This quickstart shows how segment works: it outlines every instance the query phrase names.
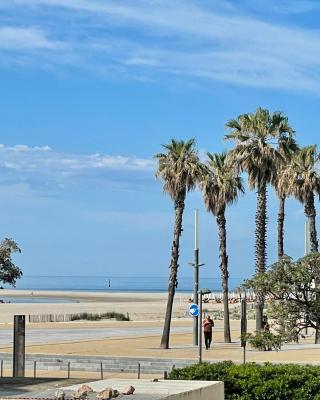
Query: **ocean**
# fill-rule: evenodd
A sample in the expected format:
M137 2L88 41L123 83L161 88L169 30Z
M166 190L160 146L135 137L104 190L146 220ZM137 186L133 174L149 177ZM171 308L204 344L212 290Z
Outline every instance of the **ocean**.
M162 292L167 291L168 283L168 277L127 277L105 276L26 276L17 281L16 290L49 290L72 291L103 291L122 292L126 291L133 292ZM221 292L221 287L220 278L200 278L199 288L208 288L212 291L217 292ZM177 291L184 292L193 292L193 278L187 278L183 277L179 279ZM243 278L230 278L229 283L230 291L235 290L243 282ZM11 287L4 285L5 289Z

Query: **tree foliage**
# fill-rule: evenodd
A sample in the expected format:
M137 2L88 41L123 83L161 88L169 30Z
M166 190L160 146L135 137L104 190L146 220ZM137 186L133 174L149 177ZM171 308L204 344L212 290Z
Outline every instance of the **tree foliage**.
M172 139L169 144L164 144L163 146L166 151L165 153L159 153L154 156L158 162L158 168L155 176L163 180L163 188L165 192L169 194L173 201L176 201L179 197L184 196L186 192L194 189L198 180L200 177L199 160L197 152L195 149L195 140L191 139L186 141Z
M17 279L21 278L22 272L20 268L13 263L12 258L12 254L17 253L21 253L21 251L17 244L14 240L6 238L0 244L0 282L4 284L9 284L15 286Z
M253 289L255 291L262 291L269 300L270 304L269 313L277 325L277 330L288 340L297 340L301 331L307 327L316 328L320 322L320 304L319 300L320 296L319 280L320 276L320 253L313 253L294 262L291 257L285 256L280 260L272 265L264 274L257 274L250 280L246 281L245 287Z

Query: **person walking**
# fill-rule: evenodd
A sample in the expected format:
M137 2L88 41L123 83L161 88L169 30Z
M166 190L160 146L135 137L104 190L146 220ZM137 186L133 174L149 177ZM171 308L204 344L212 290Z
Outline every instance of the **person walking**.
M204 333L205 345L207 350L210 348L212 340L212 329L214 326L214 322L210 317L208 314L202 324Z

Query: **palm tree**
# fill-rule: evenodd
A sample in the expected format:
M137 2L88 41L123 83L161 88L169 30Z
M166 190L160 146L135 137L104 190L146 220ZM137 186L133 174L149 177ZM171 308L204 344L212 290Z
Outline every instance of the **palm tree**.
M289 126L287 117L280 112L275 112L271 114L267 109L258 108L255 113L243 114L234 119L230 120L225 126L230 129L230 133L224 138L233 140L236 145L232 153L235 163L238 164L240 171L247 172L249 187L257 190L257 209L256 213L255 250L256 261L255 266L256 273L264 273L266 269L266 261L267 257L266 248L266 237L267 233L266 229L267 217L267 185L274 181L279 164L280 156L277 146L280 139L285 137L289 137L293 135L293 129ZM264 304L264 293L257 293L256 310L256 330L262 330L262 320Z
M286 169L290 164L295 152L299 149L298 144L292 136L285 136L280 138L279 139L278 150L281 157L280 160L277 173L274 180L273 185L279 200L278 221L278 259L281 259L284 255L284 232L285 210L285 203L287 198L290 194L288 188L287 182L283 179L286 175L285 173Z
M290 164L284 174L284 179L287 183L289 192L303 204L304 204L304 209L305 215L309 222L310 230L310 247L311 252L318 252L318 242L316 224L316 210L314 202L314 198L315 194L319 196L320 194L320 177L317 168L318 164L320 161L320 156L317 152L317 145L312 145L301 149L295 153Z
M168 297L163 332L160 347L168 350L169 344L170 331L173 303L176 288L178 284L177 275L178 270L179 248L180 237L182 232L182 223L185 204L186 193L194 188L200 176L200 167L198 155L195 149L195 140L193 139L186 141L179 141L172 139L170 143L162 146L166 149L166 153L161 153L154 156L158 162L158 168L155 176L162 178L164 184L163 189L170 196L174 203L175 214L175 218L172 249L171 254L170 273L168 289Z
M220 266L223 291L224 319L224 339L226 343L231 343L231 339L229 313L228 294L229 290L228 285L229 272L228 271L228 260L226 238L227 238L226 225L226 219L225 214L227 205L234 203L237 199L239 193L244 193L242 179L238 176L237 172L228 159L226 152L214 154L207 153L208 159L204 173L201 179L200 184L204 196L204 200L207 210L215 216L218 228L219 236Z

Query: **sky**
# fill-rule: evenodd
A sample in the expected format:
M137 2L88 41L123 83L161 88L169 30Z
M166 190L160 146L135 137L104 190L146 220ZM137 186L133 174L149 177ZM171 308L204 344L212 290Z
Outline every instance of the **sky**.
M156 164L153 157L170 138L183 139L195 138L201 157L206 151L217 152L230 148L231 144L223 140L226 122L242 113L254 111L259 106L286 113L301 145L317 143L320 84L320 2L309 0L229 0L0 0L0 236L15 238L23 251L14 260L29 275L168 276L173 225L173 206L169 197L163 193L161 181L155 179ZM180 276L192 276L192 269L188 264L193 259L193 212L198 207L200 214L200 261L206 264L201 273L207 277L219 277L218 241L215 218L206 212L199 190L187 196L180 256ZM249 277L254 269L254 226L256 195L250 191L227 210L230 277ZM285 251L295 259L304 253L304 218L302 205L290 198L287 205ZM268 263L276 260L276 231L277 199L269 188L268 221Z

